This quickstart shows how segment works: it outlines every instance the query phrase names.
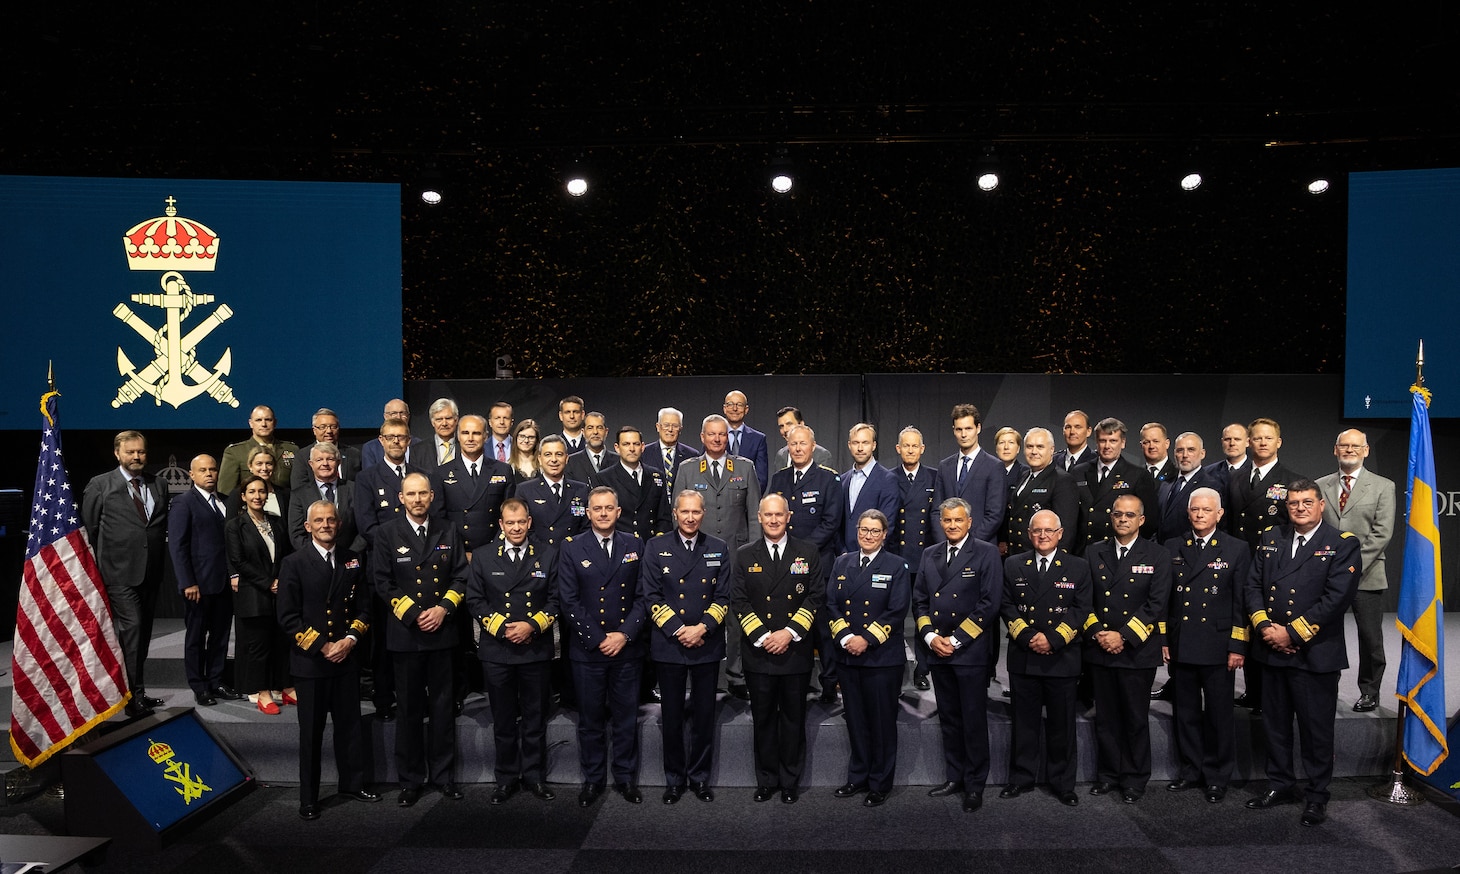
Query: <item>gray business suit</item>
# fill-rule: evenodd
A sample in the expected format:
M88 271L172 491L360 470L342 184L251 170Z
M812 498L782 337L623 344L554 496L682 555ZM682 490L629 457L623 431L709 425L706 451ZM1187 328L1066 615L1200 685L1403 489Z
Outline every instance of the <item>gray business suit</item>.
M1362 574L1353 606L1359 641L1358 685L1361 694L1377 697L1386 665L1382 628L1384 592L1387 588L1384 551L1393 534L1396 522L1396 487L1393 481L1361 467L1352 485L1351 494L1340 511L1342 489L1341 472L1332 473L1316 480L1325 501L1324 522L1342 531L1349 531L1359 538L1361 547Z
M153 508L146 522L138 512L124 471L119 467L89 480L82 498L82 516L110 602L115 629L121 645L130 688L136 697L145 693L144 669L150 645L156 601L163 576L166 551L168 493L163 483L154 477L143 475L144 489L152 495Z

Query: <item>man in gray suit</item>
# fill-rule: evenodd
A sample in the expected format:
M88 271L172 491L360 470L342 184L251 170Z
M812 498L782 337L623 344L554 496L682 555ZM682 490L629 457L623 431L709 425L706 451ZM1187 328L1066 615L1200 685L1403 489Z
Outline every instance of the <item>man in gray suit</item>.
M681 463L675 477L676 490L693 490L704 499L704 513L699 530L726 542L732 555L749 540L749 532L755 530L761 494L756 468L749 458L728 455L729 423L724 416L713 414L703 419L701 437L704 454ZM734 623L727 623L727 651L725 665L727 688L734 697L747 701L749 694L742 669L740 653L741 633Z
M128 430L115 435L113 448L119 467L89 480L82 498L82 516L110 602L114 625L121 646L132 697L126 708L128 716L146 716L166 702L146 695L144 673L152 632L155 606L163 575L167 528L167 489L159 480L143 473L147 458L146 439L139 431Z
M1370 455L1366 435L1360 430L1345 430L1336 439L1334 454L1339 463L1339 471L1317 479L1325 503L1323 521L1342 531L1350 532L1360 539L1363 569L1353 607L1357 627L1359 656L1358 679L1360 697L1353 707L1354 712L1375 711L1386 662L1382 629L1384 591L1388 588L1383 553L1393 534L1396 518L1396 487L1393 481L1366 469L1363 461Z

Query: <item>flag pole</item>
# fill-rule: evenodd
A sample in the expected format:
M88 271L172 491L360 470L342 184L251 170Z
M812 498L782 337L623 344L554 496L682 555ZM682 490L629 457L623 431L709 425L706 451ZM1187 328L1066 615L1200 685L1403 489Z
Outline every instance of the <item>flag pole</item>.
M1403 756L1405 723L1408 716L1408 702L1400 698L1395 726L1395 743L1394 758L1389 779L1371 787L1368 792L1371 798L1397 805L1414 806L1424 803L1425 799L1422 794L1410 789L1404 782L1406 764ZM1423 367L1424 361L1423 340L1420 339L1416 364L1416 377L1413 389L1424 389Z

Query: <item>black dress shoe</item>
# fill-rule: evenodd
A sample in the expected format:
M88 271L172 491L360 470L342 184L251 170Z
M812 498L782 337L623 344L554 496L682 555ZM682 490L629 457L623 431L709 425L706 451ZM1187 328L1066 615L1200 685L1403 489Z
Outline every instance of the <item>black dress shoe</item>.
M1263 795L1249 800L1245 804L1246 809L1265 810L1278 806L1296 802L1295 798L1287 792L1269 791Z
M318 803L307 803L301 805L299 809L299 815L301 819L308 821L318 820L320 813Z
M501 805L506 803L512 796L516 794L520 787L520 782L517 780L510 780L504 783L499 783L490 797L489 803L493 805Z
M555 799L555 794L545 782L536 782L528 784L529 791L536 797L541 800L550 801Z
M714 799L714 793L707 782L698 782L691 784L691 789L696 798L704 802L712 802Z
M1033 785L1022 785L1011 783L1005 786L999 793L999 798L1015 798L1027 792L1032 791Z
M153 709L141 701L134 698L127 703L124 709L125 714L129 717L134 718L139 718L153 715Z
M620 783L615 785L615 791L629 803L634 804L638 804L642 803L642 794L640 790L636 785L628 783Z
M749 700L749 695L748 686L742 683L731 683L728 687L728 692L730 696L740 700Z
M1314 826L1319 825L1326 821L1326 805L1322 803L1310 802L1305 807L1300 820L1302 825L1307 826Z
M585 808L591 806L602 794L604 790L603 784L595 783L587 783L583 785L578 798L578 802L580 806Z
M1123 803L1128 804L1134 804L1140 801L1143 796L1143 791L1132 789L1124 789L1121 794Z
M838 788L834 792L834 797L841 798L848 798L867 791L867 785L864 783L848 783Z
M420 797L420 788L408 788L400 791L397 802L399 807L411 807L415 805Z
M774 796L777 790L773 787L757 787L753 796L753 800L758 803L766 802Z
M665 789L662 797L663 803L667 805L671 805L677 803L682 796L685 788L681 786L670 786Z
M1058 796L1061 803L1067 806L1073 807L1078 805L1079 801L1078 795L1073 791L1063 792Z
M1209 785L1204 789L1204 797L1207 802L1215 804L1220 802L1225 798L1227 790L1225 786Z
M837 687L834 685L825 689L819 694L819 702L829 705L837 702L838 698Z
M931 686L929 678L926 673L914 673L914 685L916 689L924 691L929 690Z
M134 701L138 701L147 708L154 709L158 709L163 708L166 702L162 699L143 694L138 696L134 696Z
M792 804L796 803L799 797L799 791L795 789L782 788L781 793L781 801L785 804Z
M217 701L213 695L207 692L195 693L195 702L201 706L211 706L216 705Z
M1180 792L1200 788L1202 784L1198 781L1185 779L1177 779L1167 785L1166 790L1170 792Z
M876 807L880 806L886 802L890 793L873 791L867 794L869 795L863 800L863 806L868 807Z
M1097 782L1089 789L1089 794L1093 796L1103 796L1115 792L1119 787L1112 783L1104 782Z
M463 800L464 794L455 783L447 783L439 786L439 791L442 796L450 800Z
M969 813L974 812L981 808L983 801L982 794L978 793L968 793L964 798L962 804L962 811Z
M244 700L246 696L226 685L220 685L209 690L214 697L221 700Z
M1370 712L1378 709L1378 703L1375 697L1367 694L1362 694L1352 708L1354 712Z
M1150 700L1157 701L1169 700L1171 696L1169 682L1151 691L1150 696Z
M343 792L341 794L347 797L363 803L375 803L381 801L381 795L363 788L358 790Z
M946 797L961 794L964 788L962 783L957 781L949 781L928 791L929 797Z
M375 714L376 718L382 722L394 722L396 719L396 708L393 706L388 706L382 709L377 709Z

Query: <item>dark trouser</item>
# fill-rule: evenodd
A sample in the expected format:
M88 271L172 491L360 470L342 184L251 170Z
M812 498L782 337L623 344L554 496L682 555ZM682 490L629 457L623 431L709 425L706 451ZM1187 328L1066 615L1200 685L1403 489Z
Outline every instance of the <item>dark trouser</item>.
M661 692L661 725L664 768L666 787L685 786L687 782L709 783L714 754L716 693L719 664L715 662L690 665L655 661ZM686 686L690 690L688 756L684 735Z
M255 693L266 690L281 689L288 685L287 674L288 652L286 640L272 614L254 617L235 616L235 688L247 693Z
M1265 665L1249 658L1245 662L1243 670L1248 707L1262 707L1263 695L1263 684Z
M197 601L184 599L185 621L184 659L188 684L195 694L218 688L222 684L232 620L232 589L225 588L222 592L212 595L202 594Z
M474 634L477 627L467 611L459 611L447 617L447 621L455 624L455 644L453 648L453 701L458 704L462 703L470 693L484 691L481 662L477 655L477 648Z
M750 695L754 742L754 762L757 786L794 792L798 790L804 767L806 740L805 724L806 710L806 697L809 687L809 672L779 675L746 670L746 680Z
M306 677L297 678L300 764L300 798L303 805L317 802L321 775L321 755L324 729L327 718L334 724L333 744L340 792L358 791L365 786L364 743L361 728L358 672L353 668L335 677L314 678Z
M934 663L930 672L938 713L945 765L945 780L962 783L967 793L980 796L986 784L990 763L987 713L989 665L952 665Z
M1054 793L1061 794L1073 791L1076 780L1077 749L1076 740L1076 689L1079 676L1049 677L1010 672L1012 724L1011 757L1009 782L1023 787L1036 783L1040 753L1039 739L1041 723L1044 730L1044 755L1047 781Z
M825 694L835 691L838 681L838 667L835 652L839 645L830 635L821 621L813 623L813 645L818 652L819 666L817 682L821 693Z
M394 619L392 614L383 600L377 593L371 596L371 627L378 630L378 633L369 635L370 645L369 654L373 688L372 702L377 711L384 711L396 704L396 686L392 654L387 647L383 630L388 619Z
M844 698L844 708L850 747L847 782L851 784L866 784L871 791L890 792L893 784L897 754L897 729L898 697L901 689L903 666L901 662L893 666L865 667L843 663L838 665L838 676Z
M454 782L452 774L455 752L455 716L452 695L452 649L392 653L394 679L399 707L399 720L395 734L395 757L399 783L403 789L419 788L426 782L442 785ZM429 729L424 722L429 716Z
M145 582L137 587L117 586L109 589L107 593L111 608L114 625L122 650L129 687L135 696L145 691L145 664L149 653L158 588L156 582Z
M484 663L484 676L492 713L495 747L495 778L499 785L521 778L532 783L546 781L546 719L551 706L551 685L552 661L540 661L521 664Z
M732 621L724 625L726 636L726 657L723 663L727 686L732 685L741 686L745 685L745 679L740 650L743 643L744 635L738 623Z
M605 662L570 661L574 685L579 697L579 715L577 729L583 783L604 783L609 769L610 724L612 741L612 773L616 783L637 784L639 765L638 723L638 704L643 662L641 658L620 658Z
M1224 665L1193 665L1172 661L1168 666L1173 707L1174 737L1178 762L1177 778L1226 788L1235 767L1235 723L1233 697L1235 674Z
M1353 605L1358 637L1358 665L1357 680L1360 693L1378 698L1386 664L1383 633L1383 601L1386 593L1382 590L1374 591L1358 590Z
M1157 668L1115 668L1093 664L1088 669L1093 680L1096 710L1097 781L1119 785L1123 789L1144 792L1151 773L1152 763L1149 724L1150 693Z
M1328 788L1333 772L1335 715L1341 671L1317 673L1297 668L1264 666L1263 726L1267 736L1267 774L1270 791L1291 792L1296 786L1293 758L1293 723L1296 716L1306 782L1305 797L1308 802L1328 803L1330 795Z

